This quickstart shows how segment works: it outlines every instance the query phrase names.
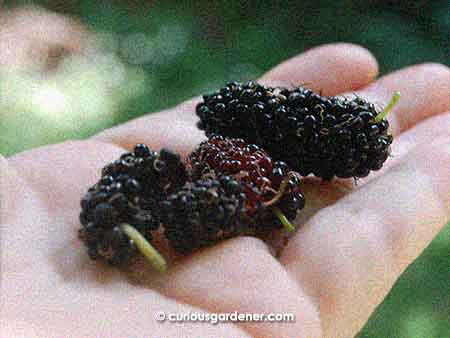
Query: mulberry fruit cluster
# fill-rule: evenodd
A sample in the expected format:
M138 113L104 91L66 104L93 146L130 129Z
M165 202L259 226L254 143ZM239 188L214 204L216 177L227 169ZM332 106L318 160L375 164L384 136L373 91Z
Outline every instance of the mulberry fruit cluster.
M373 170L379 170L390 154L390 146L393 141L386 116L398 99L397 93L382 112L372 104L358 97L353 98L325 97L304 88L289 89L266 87L253 82L244 83L232 82L210 95L205 95L195 111L200 118L198 125L209 138L203 142L189 155L185 165L178 154L166 149L156 152L141 144L103 168L100 180L82 197L79 235L92 259L100 258L114 265L124 264L139 250L157 270L163 271L166 267L165 260L151 244L154 232L163 226L163 233L169 244L179 254L185 255L228 238L248 234L268 241L273 233L283 227L294 231L292 222L306 203L300 189L301 176L312 174L323 179L365 177Z
M302 87L291 90L267 87L251 82L244 84L232 82L210 95L205 95L196 108L200 121L197 126L205 132L207 136L217 134L229 137L238 137L261 146L276 160L282 160L303 176L311 174L330 181L334 176L342 178L358 178L367 176L371 170L379 170L389 156L392 137L389 133L389 123L384 117L398 98L397 94L383 112L379 110L374 105L358 97L354 99L333 97L324 97Z
M160 212L159 203L185 183L187 176L186 169L179 156L163 148L159 154L150 150L146 145L138 144L132 153L126 153L117 160L103 168L101 178L95 185L91 187L81 200L80 222L82 227L79 231L79 235L87 247L89 255L92 259L102 258L112 265L118 265L130 259L136 252L136 242L126 233L129 228L122 226L125 224L132 227L148 241L152 241L152 232L160 226Z
M164 149L157 153L150 150L147 146L140 144L135 147L133 152L124 154L117 160L103 168L101 178L85 195L81 201L80 221L82 226L78 233L85 244L92 259L102 258L112 265L119 265L129 260L139 249L155 267L162 267L165 263L162 257L150 244L153 238L152 233L162 225L164 229L164 234L170 245L178 253L186 255L200 248L214 244L224 239L242 235L250 235L265 239L274 230L283 226L293 228L290 222L304 205L304 198L299 189L299 175L289 170L284 162L272 160L264 150L253 144L247 144L241 139L232 139L215 136L202 143L191 153L185 166L178 155Z

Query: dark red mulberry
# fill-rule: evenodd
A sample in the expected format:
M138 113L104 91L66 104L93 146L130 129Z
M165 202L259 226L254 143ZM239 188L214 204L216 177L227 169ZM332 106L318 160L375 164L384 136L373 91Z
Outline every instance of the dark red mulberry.
M267 207L279 208L289 221L295 219L298 210L304 208L304 198L300 191L298 175L290 170L286 163L279 161L273 161L269 155L261 148L253 144L247 144L241 139L226 138L216 135L201 143L197 149L189 156L188 163L194 179L207 176L213 177L230 176L242 186L246 199L245 205L248 216L256 219L260 229L268 229L281 226L280 222Z

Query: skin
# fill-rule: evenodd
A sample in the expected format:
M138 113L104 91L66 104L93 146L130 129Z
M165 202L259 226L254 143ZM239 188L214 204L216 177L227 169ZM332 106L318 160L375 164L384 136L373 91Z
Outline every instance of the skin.
M450 111L450 70L443 65L425 64L405 68L376 80L378 69L376 60L367 50L351 44L333 44L312 49L277 66L261 78L259 82L281 85L305 83L328 96L354 92L363 97L385 105L395 90L402 92L402 98L389 116L394 135L393 154L383 169L354 184L352 180L339 180L326 183L310 178L304 180L303 187L309 206L298 218L298 230L279 258L275 258L268 247L257 239L242 237L229 240L185 258L179 258L169 251L162 238L155 244L168 259L171 266L166 274L158 274L141 262L125 270L112 269L89 260L82 245L77 238L79 201L86 189L97 181L102 167L140 141L156 149L167 145L185 155L205 137L195 127L195 99L169 110L137 119L82 141L72 141L23 152L7 159L0 157L1 229L1 296L0 335L6 337L142 337L146 336L159 337L351 337L359 331L377 306L381 303L399 276L427 246L449 219L450 153L449 140ZM233 323L213 325L202 323L173 324L156 322L154 316L157 311L184 313L191 311L234 312L287 312L296 314L296 323Z

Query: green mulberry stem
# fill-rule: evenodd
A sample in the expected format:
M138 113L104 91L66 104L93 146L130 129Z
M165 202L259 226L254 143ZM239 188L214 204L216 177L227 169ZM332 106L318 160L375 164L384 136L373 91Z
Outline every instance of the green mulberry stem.
M280 185L280 187L274 198L272 200L264 202L263 205L264 207L268 207L273 205L277 203L280 200L284 193L288 185L289 180L294 177L296 177L300 179L300 175L297 173L291 170L283 180Z
M284 227L290 232L291 232L295 231L296 227L291 223L281 211L278 207L273 207L272 209L277 218L278 218Z
M378 123L384 119L389 113L395 105L396 105L400 98L400 92L397 91L396 93L395 91L390 101L384 110L375 117L375 122Z
M165 260L161 254L150 244L144 236L132 226L128 224L124 223L121 226L122 231L131 239L133 240L139 250L146 258L149 262L157 271L164 272L167 270L167 264Z

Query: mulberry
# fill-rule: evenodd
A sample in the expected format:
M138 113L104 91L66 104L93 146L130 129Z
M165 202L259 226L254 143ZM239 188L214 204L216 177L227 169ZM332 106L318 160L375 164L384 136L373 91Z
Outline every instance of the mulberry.
M159 154L150 150L146 145L139 144L134 147L134 152L124 154L117 160L103 168L101 179L92 187L88 191L81 200L80 222L83 226L79 231L79 236L85 244L92 259L102 258L112 265L119 265L130 259L138 249L160 270L164 269L165 265L163 258L147 243L152 240L152 232L160 226L160 217L159 202L184 185L187 178L186 169L179 156L165 149L160 150Z
M194 179L207 176L218 177L225 175L230 176L243 187L243 191L246 196L246 211L249 217L253 217L256 221L259 230L269 230L274 227L286 226L292 230L292 226L287 222L295 219L298 211L304 207L305 201L299 187L300 180L295 172L290 171L288 166L283 161L272 161L271 157L261 148L253 144L247 144L241 139L233 139L215 135L200 144L196 150L189 155L188 163ZM279 218L282 213L285 218ZM275 208L277 213L271 212Z
M241 185L230 177L225 176L220 179L201 179L194 182L188 182L182 189L168 197L165 201L161 202L162 218L164 225L164 233L170 244L178 253L186 255L202 247L211 245L221 240L232 237L245 232L246 216L245 202L246 198Z
M389 124L385 117L399 98L399 94L395 93L392 100L381 113L374 105L358 97L354 99L331 97L323 97L307 89L301 87L294 90L268 88L252 83L245 85L232 83L211 95L204 96L203 101L197 106L196 111L200 119L198 126L209 136L215 134L232 137L239 137L248 142L260 145L276 160L283 160L292 168L304 176L311 174L329 180L336 176L341 178L364 177L372 170L379 170L390 154L390 148L393 138L388 132Z

